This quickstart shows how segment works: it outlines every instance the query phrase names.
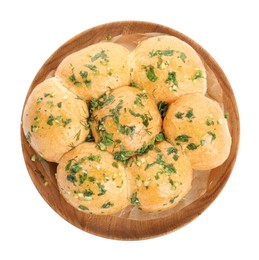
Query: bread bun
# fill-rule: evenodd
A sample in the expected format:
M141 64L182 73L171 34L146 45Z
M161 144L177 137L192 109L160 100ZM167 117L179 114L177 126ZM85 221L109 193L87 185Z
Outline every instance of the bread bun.
M130 165L127 169L127 174L131 189L131 204L136 205L144 211L150 212L154 212L168 209L176 206L179 202L187 193L191 189L192 175L192 169L189 161L182 151L176 149L176 147L165 141L163 141L155 146L155 148L144 155L136 157L138 158L129 164Z
M107 152L103 152L96 148L94 143L83 143L67 153L62 157L58 166L56 176L59 189L67 202L77 209L87 213L100 214L113 214L119 211L128 205L126 176L124 167L119 163L114 161L112 155Z
M86 103L62 86L56 78L50 78L36 86L30 95L24 109L23 116L23 125L22 125L25 136L32 147L38 154L48 161L54 162L58 162L61 156L75 146L84 141L89 132L88 128L87 119L89 115Z
M224 114L218 103L200 94L196 93L197 94L190 94L182 96L175 102L170 105L163 123L164 132L167 138L178 143L179 147L183 148L192 165L193 169L202 170L206 170L214 168L222 164L227 158L229 154L231 145L231 138L226 119L224 118Z
M129 50L119 44L108 42L101 42L90 46L89 46L66 57L57 68L56 75L61 81L63 85L71 91L85 100L90 100L93 98L98 98L109 89L114 89L121 86L129 85L130 81L130 71L128 59Z
M145 93L147 92L131 87L125 86L112 91L111 93L106 94L98 100L92 101L91 108L93 112L92 116L91 129L94 137L100 149L109 151L113 153L121 151L127 151L134 152L150 142L161 130L162 121L156 105L152 98Z
M191 46L177 38L172 36L158 36L156 37L152 37L140 43L132 53L131 56L132 68L131 77L133 81L145 89L157 102L162 101L171 103L183 94L197 92L205 94L206 90L206 74L204 66L200 58L196 52Z

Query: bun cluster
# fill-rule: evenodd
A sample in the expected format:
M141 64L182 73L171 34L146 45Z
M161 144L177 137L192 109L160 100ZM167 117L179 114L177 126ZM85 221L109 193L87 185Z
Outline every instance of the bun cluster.
M110 42L101 42L87 47L66 57L59 65L53 78L47 79L34 88L28 99L23 112L23 129L27 140L35 151L45 160L58 163L56 177L60 192L69 204L81 211L92 214L113 214L130 205L134 205L147 212L156 212L174 207L181 201L191 188L193 169L206 170L219 166L226 160L230 152L231 140L226 119L218 103L206 97L206 71L200 58L193 48L186 43L173 36L156 36L143 41L131 52L121 45Z

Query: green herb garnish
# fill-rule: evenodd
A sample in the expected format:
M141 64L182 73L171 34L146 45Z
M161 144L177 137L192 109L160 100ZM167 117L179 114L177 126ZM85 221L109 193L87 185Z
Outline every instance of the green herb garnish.
M32 137L31 132L28 132L26 135L26 139L28 143L31 143L31 135Z
M227 119L229 118L229 114L227 113L228 112L224 113L224 118Z
M175 141L180 142L188 142L191 137L187 135L183 134L184 135L177 136L175 139Z
M51 126L53 125L53 120L54 122L55 118L53 115L51 115L48 117L47 124Z
M100 207L106 209L111 207L115 205L114 204L110 202L108 202L104 204Z
M75 183L77 181L76 176L72 175L73 174L68 174L67 176L67 180L73 183Z
M210 135L211 135L211 138L212 136L211 142L215 140L216 138L216 134L211 132L211 131L206 132Z
M97 183L97 185L99 189L100 193L96 195L101 196L105 194L107 190L105 189L104 185L100 184L102 183Z
M160 142L165 140L165 137L163 133L161 131L160 133L156 135L155 140L155 141Z
M179 57L182 61L183 62L185 63L185 59L187 58L185 54L186 53L181 52L179 56Z
M145 68L147 78L152 82L155 82L158 78L155 73L154 70L154 66L150 65L146 66L143 66L144 70Z
M191 79L194 80L198 79L199 78L204 78L204 77L201 70L199 69Z
M136 100L135 98L134 104L140 106L142 109L144 106L142 102L142 99L146 99L147 101L148 97L146 93L141 93L136 95Z
M209 126L214 125L214 121L211 119L207 119L206 121L206 125Z
M135 205L140 206L141 205L139 200L137 196L137 192L134 192L132 195L130 200L132 205Z
M91 61L93 62L99 59L101 59L105 62L104 63L102 62L103 65L107 64L109 62L107 54L106 55L105 50L100 51L102 52L95 54L92 58L91 56Z
M178 199L179 195L176 195L176 196L170 199L170 203L174 203L174 202L176 199L177 197Z
M183 118L184 113L178 111L175 115L176 118L181 119Z
M149 125L149 121L153 120L154 119L150 116L146 114L140 114L135 112L130 109L129 110L130 114L136 117L140 117L142 120L143 125L147 127Z
M195 150L200 146L193 143L191 143L187 145L187 149L190 150Z
M119 127L119 132L125 135L129 135L131 138L134 134L135 130L135 126L121 125Z
M189 119L190 119L194 118L193 111L193 109L190 109L186 112L185 117Z
M92 197L90 196L94 195L93 190L92 192L89 188L89 190L86 190L83 194L84 197Z
M177 88L178 86L178 82L176 78L176 72L172 71L168 72L168 77L165 82L168 83L173 83Z
M90 209L82 205L79 205L78 208L82 210L88 210Z
M165 117L166 113L168 109L169 104L166 102L164 102L160 101L157 105L159 111L162 118L163 120Z
M97 69L96 65L86 64L87 65L83 65L85 66L95 73L96 74L100 73L99 72Z

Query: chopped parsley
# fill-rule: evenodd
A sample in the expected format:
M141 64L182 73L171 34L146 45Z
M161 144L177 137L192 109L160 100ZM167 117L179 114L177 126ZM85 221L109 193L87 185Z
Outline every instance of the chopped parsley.
M211 119L207 119L206 121L206 125L209 126L210 126L214 125L214 121Z
M155 140L155 141L160 142L165 140L165 137L163 133L161 131L160 133L156 135Z
M92 161L100 162L101 160L101 155L100 154L96 155L90 154L89 156L85 158L85 160L89 159L87 160Z
M154 70L154 66L150 65L146 66L143 66L144 70L145 68L147 78L152 82L155 82L158 78L155 73Z
M114 155L114 159L118 161L120 161L126 163L127 163L128 159L132 156L136 154L135 153L130 151L127 151L124 146L120 146L120 151L115 153Z
M26 139L28 143L31 143L31 135L32 137L31 132L28 132L26 135Z
M229 114L227 113L228 112L224 113L224 118L227 119L229 118Z
M119 127L119 132L125 135L129 135L131 138L134 134L135 130L135 126L121 125Z
M211 132L211 131L206 132L212 137L211 142L215 140L216 138L216 134Z
M57 105L58 108L61 108L62 106L62 102L58 102Z
M82 205L79 205L78 208L82 210L89 210L89 208Z
M96 65L87 64L83 65L85 66L95 73L96 74L100 73L99 72L97 69Z
M82 79L86 79L88 76L88 72L86 71L82 71L82 69L79 73L82 78Z
M111 207L115 205L114 204L110 202L108 202L104 204L100 207L106 209Z
M76 176L72 175L73 174L68 174L67 176L67 180L73 183L75 183L77 181Z
M86 171L84 171L82 176L80 173L79 178L80 184L82 184L86 181L88 172Z
M199 69L191 79L194 80L201 78L205 78L204 77L201 70Z
M137 192L134 192L131 197L130 200L132 205L135 205L140 206L141 205L139 200L137 196Z
M106 65L107 65L108 61L109 62L107 54L106 55L105 50L102 50L102 51L96 54L92 57L91 56L91 61L93 62L99 59L103 60L101 62L101 64Z
M112 164L112 165L114 168L118 168L119 166L117 162L115 160Z
M142 109L144 106L142 102L142 99L146 99L147 101L148 97L146 93L141 93L136 95L136 100L135 98L134 104L140 106Z
M92 131L90 130L88 135L87 136L85 140L87 142L94 142L95 140L92 134Z
M169 50L151 50L153 51L149 52L149 56L151 57L158 56L159 60L160 58L161 60L162 56L173 56L174 50L173 50L167 49Z
M170 203L174 203L174 201L180 196L178 195L174 196L174 197L170 199Z
M187 135L183 134L184 135L177 136L175 139L175 141L180 142L188 142L191 137Z
M183 113L179 111L175 114L175 116L176 118L181 119L183 118L184 113Z
M193 143L191 143L187 145L187 149L190 150L195 150L200 146Z
M107 146L112 146L113 144L114 143L112 137L113 139L113 134L107 133L105 130L100 132L102 133L101 135L100 140L97 144L97 147L101 150L105 151Z
M94 195L93 190L92 192L89 188L89 190L86 190L83 194L84 197L92 197L90 196Z
M195 118L194 117L193 112L193 109L189 109L186 113L185 117L189 119Z
M140 85L133 81L132 81L130 85L130 86L138 89L143 90L143 89Z
M145 170L145 171L151 167L156 164L164 166L163 167L163 171L159 172L162 174L163 173L170 174L172 173L176 173L176 170L173 164L171 163L166 163L166 161L164 159L162 154L160 153L158 154L157 155L157 159L153 162L146 165Z
M120 110L121 110L123 106L122 107L123 102L121 99L119 103L114 109L111 109L109 110L111 114L111 116L114 122L118 125L119 123Z
M88 181L95 183L96 179L94 176L89 176L88 179Z
M178 153L178 152L177 148L173 147L169 147L167 150L167 155L173 154L174 153Z
M38 104L42 102L43 98L41 97L37 99L36 104Z
M104 185L100 184L102 183L97 183L98 188L100 192L101 193L96 194L99 196L101 196L105 194L107 190L105 189Z
M47 124L51 126L53 125L53 120L54 122L55 118L53 115L51 115L48 117Z
M31 125L31 132L37 132L39 128L39 127L35 125Z
M166 102L164 102L160 101L157 105L159 111L162 118L163 120L165 117L166 113L168 109L169 104Z
M169 72L168 73L168 77L165 82L165 83L169 83L169 84L173 83L174 85L174 86L178 87L178 82L176 78L176 72L172 71L171 71Z
M63 119L62 118L62 123L63 127L66 127L70 122L71 124L72 119L69 118L65 120Z
M181 52L179 56L179 57L182 61L183 62L185 63L185 60L187 57L184 52Z
M149 121L153 120L152 116L151 116L147 114L140 114L135 112L130 109L129 110L130 114L136 117L140 117L142 120L143 125L147 127L149 125Z

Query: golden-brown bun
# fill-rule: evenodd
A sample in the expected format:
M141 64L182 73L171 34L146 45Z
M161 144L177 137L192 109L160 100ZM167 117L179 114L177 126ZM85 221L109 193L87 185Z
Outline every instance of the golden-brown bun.
M229 154L231 145L231 138L226 120L224 116L223 112L218 103L200 94L196 93L197 94L190 94L182 96L175 102L170 105L163 123L164 132L167 138L179 144L183 148L192 165L193 169L202 170L212 169L222 164L227 158Z
M129 50L118 44L109 42L101 42L87 47L68 56L64 59L58 67L56 72L56 76L61 79L62 84L74 93L85 100L90 100L93 98L98 98L109 89L114 89L121 86L129 85L130 81L130 71L128 58Z
M35 151L48 161L58 162L61 156L75 146L84 141L89 132L87 121L89 115L86 103L62 86L62 84L55 78L50 78L36 86L29 97L24 109L23 116L23 130L29 143Z
M138 45L131 55L132 68L131 79L145 89L157 101L163 101L171 103L173 101L183 94L197 92L205 94L206 90L206 74L204 66L198 55L191 46L177 38L172 36L157 36L145 40Z
M94 143L83 143L67 153L62 157L58 166L56 176L59 189L67 202L77 209L87 213L100 214L113 214L119 211L128 205L126 176L124 166L113 160L113 156L107 152L103 152L96 148Z
M123 150L134 152L144 145L149 143L161 130L162 120L156 105L152 98L145 93L147 92L131 87L126 86L117 89L99 99L95 105L96 106L93 112L93 121L91 124L91 129L96 142L101 149L109 151L113 153ZM92 107L94 105L92 101Z
M127 168L127 174L129 182L131 186L131 204L136 205L146 212L154 212L168 209L176 206L183 197L187 194L191 187L192 177L192 170L190 162L181 150L177 151L176 147L165 141L163 141L155 146L155 148L144 155L136 157L138 158L129 164L132 165Z

